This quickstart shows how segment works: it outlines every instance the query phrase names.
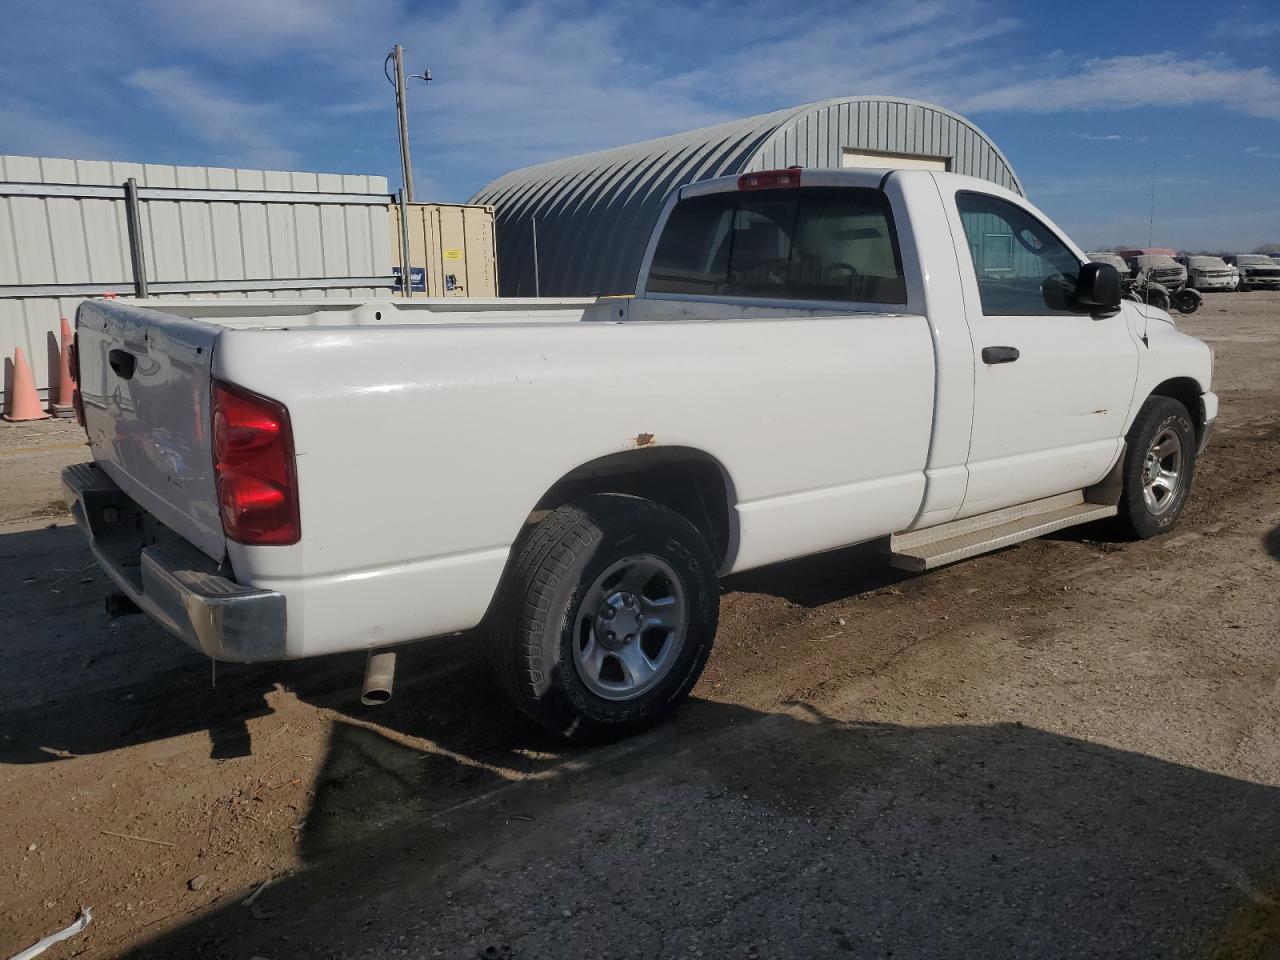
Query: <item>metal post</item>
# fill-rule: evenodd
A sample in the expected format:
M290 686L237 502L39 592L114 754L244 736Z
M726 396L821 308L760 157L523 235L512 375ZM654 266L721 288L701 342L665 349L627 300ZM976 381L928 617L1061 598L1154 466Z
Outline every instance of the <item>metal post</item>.
M533 263L535 286L535 297L540 297L540 280L537 235L537 225L536 216L531 217Z
M146 273L144 241L141 228L140 211L136 179L130 178L123 184L126 207L126 215L129 238L131 259L136 297L145 298L149 297Z
M406 89L402 45L396 44L393 51L399 132L402 164L402 180L409 204L414 202L413 168L411 160L407 114Z
M408 204L406 198L406 190L402 188L399 192L398 197L400 225L401 259L401 292L404 297L408 298L412 297L410 239L408 220Z

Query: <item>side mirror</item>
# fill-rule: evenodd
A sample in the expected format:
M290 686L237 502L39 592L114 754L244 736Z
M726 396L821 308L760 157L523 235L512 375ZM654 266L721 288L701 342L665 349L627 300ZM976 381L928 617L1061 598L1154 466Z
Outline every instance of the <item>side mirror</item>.
M1097 318L1112 316L1119 312L1122 295L1122 287L1120 275L1114 267L1108 264L1090 262L1083 265L1079 274L1075 296L1076 303L1083 310L1091 313Z

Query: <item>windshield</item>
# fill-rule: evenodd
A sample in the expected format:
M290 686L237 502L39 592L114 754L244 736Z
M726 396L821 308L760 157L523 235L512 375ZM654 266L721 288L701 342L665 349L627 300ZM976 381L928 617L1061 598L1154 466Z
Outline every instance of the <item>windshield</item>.
M1228 269L1228 265L1219 257L1194 256L1189 259L1189 265L1194 268L1200 270L1224 270Z
M1134 258L1140 267L1144 267L1163 268L1172 267L1176 268L1180 266L1172 257L1165 255L1143 255Z
M722 192L681 200L672 211L658 243L646 283L646 292L777 299L905 304L906 289L888 201L880 191L863 188L812 188Z
M1276 263L1269 257L1260 255L1242 255L1237 258L1239 265L1262 266L1272 266Z

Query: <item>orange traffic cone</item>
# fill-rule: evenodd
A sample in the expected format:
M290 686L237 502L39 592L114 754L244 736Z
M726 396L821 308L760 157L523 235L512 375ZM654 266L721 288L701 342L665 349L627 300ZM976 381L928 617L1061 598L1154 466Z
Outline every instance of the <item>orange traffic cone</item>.
M18 347L15 352L11 390L8 395L7 411L2 418L7 421L14 422L44 419L48 417L41 407L32 372L27 363L22 348Z
M70 354L72 345L72 334L70 324L66 318L61 318L61 328L59 381L56 399L51 396L48 412L59 418L73 418L75 415L73 403L73 396L76 385L71 372Z

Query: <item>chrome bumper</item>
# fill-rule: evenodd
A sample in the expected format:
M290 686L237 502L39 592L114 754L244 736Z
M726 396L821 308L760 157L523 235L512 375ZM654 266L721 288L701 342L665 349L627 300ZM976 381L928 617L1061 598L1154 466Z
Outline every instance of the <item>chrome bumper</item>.
M216 563L153 519L93 463L83 463L63 469L62 478L65 500L78 526L85 532L97 562L120 590L143 611L189 645L215 659L238 662L285 659L286 655L286 605L284 596L277 592L248 588L222 576Z

